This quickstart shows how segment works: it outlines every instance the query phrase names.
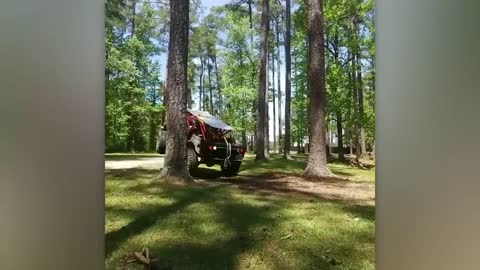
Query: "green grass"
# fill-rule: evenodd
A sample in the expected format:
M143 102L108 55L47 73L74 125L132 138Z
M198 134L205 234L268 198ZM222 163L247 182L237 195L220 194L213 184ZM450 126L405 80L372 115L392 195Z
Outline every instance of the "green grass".
M161 266L168 266L172 269L233 269L375 269L375 208L371 206L352 206L337 202L305 198L286 196L251 193L223 185L217 186L201 186L197 185L181 186L153 180L159 171L135 170L108 171L106 178L106 269L123 269L124 255L148 247ZM262 163L255 163L249 155L242 167L242 174L249 175L266 173L273 170L294 173L301 173L305 162L302 157L295 157L295 161L285 161L277 159ZM374 172L350 168L345 165L333 164L329 167L336 173L341 172L350 174L359 181L372 181Z
M307 162L307 157L304 155L292 155L293 160L286 160L281 157L281 155L276 154L272 154L270 161L260 162L255 162L254 160L255 156L251 154L247 154L242 164L240 175L260 175L276 173L280 173L296 175L302 175ZM375 169L360 169L346 164L334 162L328 164L329 169L335 174L342 177L346 177L353 181L364 182L375 182ZM212 167L213 169L219 170L218 166ZM201 167L207 168L205 165L201 165Z

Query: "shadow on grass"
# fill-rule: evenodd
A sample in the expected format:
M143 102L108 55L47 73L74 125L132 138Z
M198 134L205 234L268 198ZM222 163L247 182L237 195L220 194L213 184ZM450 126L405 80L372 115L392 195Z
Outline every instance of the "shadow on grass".
M272 264L277 269L329 269L330 262L319 254L327 249L332 249L335 253L343 254L347 251L355 252L357 238L364 242L371 242L371 231L363 232L344 231L351 239L348 243L336 244L337 240L333 234L329 239L308 239L308 244L296 243L298 247L298 255L279 256L282 249L281 235L275 235L276 226L284 220L282 209L292 208L292 202L267 193L253 185L254 194L245 191L239 198L238 192L224 185L209 187L203 187L195 184L184 186L169 185L155 181L145 182L141 181L138 185L126 187L118 187L139 192L139 197L143 194L155 195L173 199L170 205L157 205L133 211L125 211L120 207L106 207L106 211L132 216L133 220L119 229L105 234L106 254L107 260L113 258L112 264L118 266L122 263L120 257L143 247L128 243L130 239L143 234L151 229L156 234L174 231L174 235L148 242L145 247L149 248L161 269L228 269L243 268L256 269L271 268ZM248 188L248 181L265 181L265 179L241 176L232 178L222 178L218 170L204 168L200 168L199 173L212 182L242 182L241 187ZM148 176L152 177L158 172L154 170L131 170L116 170L106 173L110 177L114 176L116 181L127 178L131 180ZM374 221L374 207L357 207L345 205L340 207L343 211L370 221ZM299 261L304 263L298 268L284 267L281 262L290 256L294 256ZM278 255L257 252L269 244L267 250L274 250ZM213 222L215 231L205 229L208 224ZM149 189L158 185L162 187L154 191ZM271 232L276 239L269 239ZM263 257L268 263L262 262ZM202 215L208 214L207 219ZM258 194L265 195L258 198Z
M211 179L209 180L217 179L221 177L222 177L222 172L218 170L213 169L209 168L199 167L197 168L191 172L191 176L195 178L206 179Z
M368 205L364 205L360 206L361 205L345 205L344 207L343 205L343 210L350 213L355 216L370 221L374 222L375 220L375 206Z
M257 231L253 229L260 227L269 228L275 227L275 221L274 216L280 209L280 205L269 204L268 207L258 207L243 203L230 196L228 192L219 197L205 202L216 209L217 214L214 221L217 224L221 224L224 229L221 234L205 236L203 243L188 242L186 243L179 240L170 244L157 247L152 247L152 253L155 254L159 261L163 262L167 265L175 265L175 269L235 269L239 265L239 260L238 256L243 253L247 253L261 245L261 241L265 236L263 231ZM203 225L198 223L190 228L179 228L180 231L189 234L201 235L201 230L195 228ZM186 223L196 224L194 218Z
M302 172L306 165L306 162L298 159L288 160L276 157L277 156L273 156L270 160L265 161L261 161L247 160L243 162L241 166L241 170L250 173L254 173L263 170L273 171L294 172Z
M217 187L212 187L204 190L200 189L182 189L172 193L169 195L177 201L170 205L155 207L151 207L144 210L137 214L134 220L129 223L118 230L105 234L105 241L106 245L105 247L106 253L105 251L106 258L129 238L142 233L160 220L160 221L170 215L179 211L194 202L204 199L203 196L207 195ZM112 207L110 210L114 210Z
M238 262L237 257L240 253L248 251L259 244L258 235L253 231L254 227L263 226L267 228L274 226L275 222L274 214L283 207L281 203L274 203L273 199L262 200L263 205L258 206L249 204L232 196L231 191L226 186L204 187L193 184L189 186L178 186L172 185L162 191L160 195L167 196L175 200L174 204L152 207L137 212L131 211L124 211L115 207L106 207L107 211L136 215L132 221L118 230L107 233L105 237L107 259L128 240L145 232L155 226L155 228L173 229L181 235L190 235L194 238L200 238L204 237L201 243L180 237L176 242L167 243L158 243L158 245L148 247L159 263L162 269L171 269L170 265L174 265L176 269L233 269ZM188 207L193 204L214 208L216 214L212 217L214 224L221 224L223 228L222 233L218 235L204 232L202 223L197 215L186 215L181 226L171 228L172 224L162 223L171 215L177 215L182 212L189 212ZM138 187L137 192L143 189L147 194L150 184ZM129 250L130 253L136 250Z
M155 174L159 174L161 170L157 170L138 168L131 168L127 169L105 169L105 175L114 178L119 178L123 180L137 180L140 178L150 178L154 176Z

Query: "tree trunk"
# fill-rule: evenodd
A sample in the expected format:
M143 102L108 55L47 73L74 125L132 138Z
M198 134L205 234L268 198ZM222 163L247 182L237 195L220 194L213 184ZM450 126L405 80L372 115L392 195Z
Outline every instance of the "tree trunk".
M203 84L204 66L203 59L204 58L200 57L200 69L199 86L199 108L200 112L202 110L203 100Z
M261 28L260 53L260 69L258 90L257 121L256 157L255 161L265 160L266 158L265 136L266 104L266 96L267 76L268 74L266 69L267 65L268 51L268 34L269 28L268 26L269 0L262 0Z
M218 109L220 117L221 118L223 118L223 105L222 107L223 100L222 95L220 82L218 68L216 55L214 55L213 58L214 65L215 69L217 86L218 100Z
M275 53L273 48L272 55L272 100L273 120L273 151L274 153L277 151L277 147L276 128L276 104L275 93L276 89L275 80ZM277 68L278 70L278 65Z
M375 141L373 141L372 148L372 157L375 158Z
M325 99L326 95L325 86L325 66L324 43L324 36L323 13L322 0L308 0L308 46L309 50L308 67L308 77L310 97L310 108L309 116L310 130L309 151L308 162L304 174L307 177L323 177L333 175L327 167L327 158L325 136L325 107L326 103Z
M286 0L286 10L285 41L285 63L286 67L285 84L285 126L284 143L283 141L284 149L284 158L291 159L290 154L290 134L291 130L290 125L290 115L291 93L291 54L290 50L291 36L291 14L290 0Z
M211 114L214 115L215 115L214 111L213 102L212 83L211 85L211 65L208 57L207 59L207 70L209 86L209 95L210 107L209 109Z
M267 49L266 72L266 82L265 103L265 156L267 159L270 158L269 151L270 151L269 136L269 90L270 82L268 74L269 68L269 60L268 49ZM268 37L267 39L267 48L268 48Z
M186 141L187 139L186 126L187 84L188 41L189 19L189 0L179 0L175 1L170 1L170 19L169 50L167 64L167 90L168 94L167 107L167 114L166 151L164 161L164 166L160 173L160 177L165 178L172 178L180 180L192 180L187 168L186 152L187 154Z
M278 102L277 100L278 108L278 139L279 145L278 150L281 154L282 150L282 120L281 105L282 107L281 94L281 72L280 51L280 40L279 42L280 28L279 24L277 21L276 28L276 33L277 53L278 51L277 60L277 94Z
M252 106L252 112L251 110L253 120L254 122L253 126L253 130L258 131L258 117L257 112L258 110L257 105L259 101L258 100L258 96L257 99L253 101ZM250 30L253 30L253 13L252 9L253 1L251 0L247 0L248 6L249 22L249 26ZM255 87L256 65L257 64L251 63L251 82L250 82L253 89ZM258 139L256 132L254 132L252 140L252 152L253 150L256 154L256 142ZM250 44L249 44L253 52L254 42L254 36L253 31L251 31L250 36Z
M162 102L163 110L160 115L160 122L158 128L157 138L157 142L155 147L155 151L158 148L161 136L162 136L163 128L164 124L165 126L166 115L167 97L166 86L167 85L163 84L161 86L161 91L163 95Z
M365 156L366 152L366 144L365 131L363 126L364 116L364 112L363 91L363 82L362 77L361 62L360 53L357 53L356 59L357 73L357 85L358 95L359 119L359 123L360 135L359 139L360 143L360 157L362 158Z
M151 151L155 151L156 145L156 138L158 131L157 123L158 123L158 115L154 112L152 112L150 117L150 121L149 140L149 145L148 150ZM154 83L153 88L153 96L151 105L154 107L156 106L156 88Z
M355 158L358 165L359 163L359 159L361 155L360 142L359 143L360 137L359 117L358 98L358 93L357 82L355 78L356 76L356 71L355 56L353 56L352 64L353 70L352 68L352 73L349 77L351 78L352 82L353 101L354 117L354 134L355 134L354 138L355 152Z
M343 146L343 135L342 118L342 114L340 110L337 110L336 113L336 118L337 138L337 148L338 158L341 162L345 161L345 156Z

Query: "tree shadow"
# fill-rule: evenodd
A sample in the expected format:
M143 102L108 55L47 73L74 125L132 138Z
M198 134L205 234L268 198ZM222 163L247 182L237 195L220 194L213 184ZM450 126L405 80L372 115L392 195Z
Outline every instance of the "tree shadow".
M110 232L105 235L105 256L107 257L118 248L130 237L140 234L158 222L170 215L183 209L192 203L203 199L202 197L206 195L217 187L212 187L205 190L197 189L183 189L176 192L173 192L169 195L175 199L175 203L165 206L153 206L146 209L137 214L134 220L121 228L115 231Z
M194 170L192 170L191 175L192 177L197 178L210 180L217 179L222 177L222 172L218 170L207 168L201 167L199 167Z
M271 229L276 225L275 215L281 209L282 205L273 201L265 200L263 206L255 206L244 203L231 196L230 192L226 192L219 196L214 196L203 202L216 209L217 214L214 218L214 222L223 226L226 232L222 235L212 235L205 241L201 243L177 241L177 242L166 243L159 246L151 247L152 252L158 260L161 267L168 267L175 264L175 269L187 269L191 270L202 269L233 269L237 267L239 262L238 255L247 253L260 246L262 241L265 237L266 228ZM182 233L193 233L199 234L194 228ZM203 223L197 223L195 227L202 227ZM192 217L192 220L186 222L195 222ZM184 228L177 228L181 231Z
M323 192L323 190L332 188L339 190L346 188L352 185L359 185L354 188L360 192L364 192L369 186L363 187L361 183L353 182L345 178L333 177L321 179L306 179L295 174L281 173L277 174L273 173L267 173L259 175L243 175L227 178L227 177L216 179L206 179L206 183L221 183L230 185L244 191L264 196L273 195L280 195L325 201L331 201L356 205L358 204L362 205L371 203L372 199L368 198L363 199L360 197L341 193ZM316 183L322 186L312 189L310 188L310 183ZM293 181L295 184L291 184Z
M175 201L169 205L152 205L144 209L132 210L106 206L106 211L112 211L133 217L132 221L119 229L105 234L106 258L110 257L124 245L131 238L140 235L153 227L156 233L175 231L175 236L160 237L161 240L146 243L161 269L233 269L247 266L251 269L257 269L259 262L249 258L254 256L264 256L277 269L284 269L280 261L268 254L258 253L269 240L269 235L282 220L281 212L283 208L291 207L291 203L275 195L282 194L292 194L296 197L302 195L310 199L329 201L344 201L320 196L307 192L293 191L283 181L277 181L281 176L270 183L265 178L249 176L239 176L231 178L220 177L221 172L213 169L201 168L201 172L208 183L222 183L226 185L209 186L198 186L194 184L186 186L166 186L163 182L160 189L151 189L159 186L157 181L142 182L125 188L134 192L165 197ZM361 232L345 232L352 243L336 244L335 236L328 236L327 242L308 241L314 246L298 246L299 257L314 269L329 269L329 259L321 256L324 249L331 249L334 253L343 254L347 251L355 251L355 244L360 241L367 242L372 240L371 231ZM375 206L355 206L343 204L340 209L357 217L371 221L375 220ZM131 180L139 177L137 174L154 176L157 170L129 169L127 170L115 170L109 173ZM189 208L194 204L211 209L209 218L199 218L195 211ZM205 225L209 222L222 227L221 234L209 231L205 232ZM239 192L227 187L238 183L243 195L238 197ZM181 218L175 217L175 222L166 221L170 216L184 213ZM337 180L336 184L341 185L343 182ZM127 250L128 253L140 250ZM180 218L183 223L176 223ZM253 202L247 198L255 198Z
M109 177L117 178L121 178L123 180L137 180L140 178L150 178L154 176L155 174L159 174L159 170L150 169L138 168L130 168L126 169L105 169L105 175Z
M348 212L357 217L359 217L366 220L374 222L376 217L375 206L369 205L344 205L343 208L344 211Z

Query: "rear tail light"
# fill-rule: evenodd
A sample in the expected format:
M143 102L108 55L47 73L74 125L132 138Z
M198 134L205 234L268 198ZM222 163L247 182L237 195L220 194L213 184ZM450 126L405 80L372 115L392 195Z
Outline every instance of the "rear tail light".
M239 148L239 152L240 154L244 154L245 152L246 151L242 148Z
M212 151L213 150L213 146L211 145L209 145L208 148L208 150Z

